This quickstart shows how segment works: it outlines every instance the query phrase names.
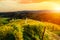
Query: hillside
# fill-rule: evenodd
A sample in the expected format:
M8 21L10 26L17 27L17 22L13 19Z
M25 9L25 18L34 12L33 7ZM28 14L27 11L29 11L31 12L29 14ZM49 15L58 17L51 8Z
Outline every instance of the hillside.
M60 37L57 34L53 33L53 31L55 31L55 30L60 30L59 28L60 28L60 25L52 24L52 23L48 23L48 22L40 22L40 21L32 20L32 19L16 19L16 20L13 19L8 24L3 25L0 27L0 33L1 35L0 35L0 40L60 40ZM52 31L52 30L54 30ZM52 31L52 32L51 32Z

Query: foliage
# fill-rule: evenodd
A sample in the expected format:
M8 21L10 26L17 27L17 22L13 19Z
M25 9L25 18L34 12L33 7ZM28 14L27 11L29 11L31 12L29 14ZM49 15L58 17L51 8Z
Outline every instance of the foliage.
M42 37L44 36L43 33L44 27L39 25L38 26L36 25L28 25L30 24L22 26L24 27L24 29L23 36L24 40L43 40Z
M0 17L0 25L8 24L9 21L7 20L10 18L4 18Z
M52 28L51 24L50 25L47 25L47 23L44 24L44 22L39 22L40 21L30 20L30 19L27 19L27 21L26 21L27 23L25 24L25 20L24 19L16 19L16 20L12 20L8 23L4 25L0 26L0 40L57 40L57 38L54 37L55 35L52 34L52 33L49 31ZM46 29L44 30L44 28ZM54 26L55 27L55 26ZM46 27L46 28L45 27ZM48 29L49 29L49 30Z

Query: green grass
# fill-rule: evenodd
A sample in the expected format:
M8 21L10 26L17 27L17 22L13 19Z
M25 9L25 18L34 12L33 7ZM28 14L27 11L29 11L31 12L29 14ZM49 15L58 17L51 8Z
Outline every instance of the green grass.
M54 33L60 36L60 30L56 30L52 32L54 32Z
M0 27L0 40L3 39L3 40L15 40L16 39L16 40L56 40L59 39L58 37L60 36L57 35L58 34L58 31L55 31L55 30L60 30L59 28L59 25L53 24L53 23L48 23L48 22L40 22L40 21L36 21L37 20L27 19L26 21L25 19L15 19L15 20L14 19L7 23L7 24L3 25ZM4 18L0 20L4 20L5 21L7 19ZM44 32L44 29L46 27L45 32ZM0 22L3 23L3 21ZM54 30L52 30L54 28ZM43 33L45 34L43 35ZM52 30L52 33L51 30ZM58 28L56 29L56 28ZM57 37L57 36L59 36ZM56 33L55 33L56 32ZM55 35L56 34L56 35ZM9 37L8 37L9 36Z

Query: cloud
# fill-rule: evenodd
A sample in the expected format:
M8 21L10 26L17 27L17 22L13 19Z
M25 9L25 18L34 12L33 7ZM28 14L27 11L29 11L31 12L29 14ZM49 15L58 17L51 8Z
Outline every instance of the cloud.
M24 4L17 3L16 1L8 0L4 0L6 1L1 1L0 4L0 12L4 12L8 11L6 12L11 11L15 11L28 10L52 10L56 5L56 7L59 6L59 5L53 2L44 2L36 3Z

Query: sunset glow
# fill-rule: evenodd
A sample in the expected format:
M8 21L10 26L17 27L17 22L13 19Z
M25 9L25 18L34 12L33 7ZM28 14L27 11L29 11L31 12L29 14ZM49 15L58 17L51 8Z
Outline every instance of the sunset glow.
M25 1L21 0L2 0L4 1L0 1L0 9L1 13L3 10L4 12L9 11L15 11L28 10L60 10L60 2L59 4L60 1L48 1L40 0L42 1L38 0L33 1L35 0L26 1L28 0ZM22 2L22 3L21 4L21 2ZM25 2L26 2L26 3L25 4ZM27 4L27 2L28 2L28 3ZM32 3L29 3L30 2Z
M0 0L0 40L60 40L60 0Z

